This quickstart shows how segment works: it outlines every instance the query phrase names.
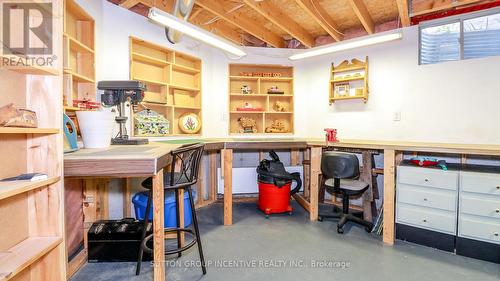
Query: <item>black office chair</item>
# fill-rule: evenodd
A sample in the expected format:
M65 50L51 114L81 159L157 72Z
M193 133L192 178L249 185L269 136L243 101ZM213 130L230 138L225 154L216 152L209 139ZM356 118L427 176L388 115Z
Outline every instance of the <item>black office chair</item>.
M182 252L197 244L201 263L202 271L205 276L206 270L200 235L198 225L193 197L191 187L197 182L199 169L204 147L204 144L189 144L181 147L171 152L172 161L170 173L164 173L164 190L176 190L182 189L189 194L189 199L191 208L194 233L192 229L180 227L179 197L176 192L176 209L177 227L173 228L165 228L165 234L172 233L177 233L177 248L173 250L166 250L164 255L178 254L179 258ZM146 237L146 232L148 228L149 220L149 215L152 203L152 178L148 178L142 182L142 186L148 190L148 195L141 246L139 250L138 259L136 269L136 275L140 274L141 265L144 251L151 254L153 251L147 243L153 238L153 234ZM181 244L181 232L185 233L193 237L192 241L183 246ZM180 170L176 171L176 164L180 162Z
M363 225L368 233L372 230L373 224L362 219L362 212L357 212L359 214L349 213L349 197L352 196L360 195L368 189L369 184L359 180L359 162L357 156L353 154L331 151L327 151L323 153L321 164L321 168L324 180L324 186L326 191L333 196L340 194L342 197L342 209L339 213L338 208L334 208L333 213L327 214L319 214L318 220L321 221L325 218L339 218L337 226L337 232L341 234L344 233L343 226L349 221ZM356 216L361 214L361 217Z

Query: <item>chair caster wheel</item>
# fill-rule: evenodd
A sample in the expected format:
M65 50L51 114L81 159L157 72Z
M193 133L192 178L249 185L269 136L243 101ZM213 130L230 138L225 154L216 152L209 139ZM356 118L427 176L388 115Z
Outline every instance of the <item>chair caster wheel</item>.
M324 221L323 220L323 217L319 216L318 216L317 220L320 222Z
M367 233L371 233L372 229L371 227L366 227L365 230Z
M293 212L289 212L288 215L291 216L293 215Z
M339 234L343 234L344 232L343 228L337 227L337 231Z
M265 215L265 218L268 219L269 219L269 215Z

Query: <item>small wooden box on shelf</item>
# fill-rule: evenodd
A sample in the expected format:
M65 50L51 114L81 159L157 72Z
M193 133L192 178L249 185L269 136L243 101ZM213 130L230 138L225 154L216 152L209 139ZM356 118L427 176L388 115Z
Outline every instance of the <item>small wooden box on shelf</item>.
M357 59L352 59L351 61L345 60L335 67L332 62L331 71L329 102L330 105L339 100L343 100L362 99L366 103L368 99L369 90L368 85L368 76L369 72L368 63L368 58L367 56L364 62Z
M65 0L64 21L63 51L64 63L64 75L63 79L64 85L64 110L68 112L80 110L73 103L74 100L82 100L95 101L96 94L95 71L95 52L94 33L95 23L93 18L73 0Z
M201 111L202 107L201 88L201 60L197 58L130 36L130 79L144 82L147 86L144 101L138 106L138 111L149 109L163 115L169 122L169 132L165 134L136 134L135 129L133 135L136 136L171 136L194 135L201 135L201 129L196 133L191 134L183 132L178 124L180 119L183 115L191 113L197 115L201 124Z
M272 65L236 64L230 64L229 69L229 134L293 134L294 130L294 103L293 80L293 67L288 66ZM251 124L256 123L252 128L243 126L253 125Z
M0 88L8 90L0 98L0 106L12 103L18 108L25 108L36 112L38 128L0 127L0 154L3 160L0 165L0 179L27 173L44 173L49 177L45 180L32 181L0 181L0 224L3 228L0 232L0 280L50 280L59 281L66 280L65 250L63 240L63 230L64 226L63 207L62 165L63 149L61 142L62 108L62 63L57 59L53 68L42 67L0 68ZM62 54L63 21L61 17L53 17L53 55L60 58ZM52 1L53 14L60 15L63 11L62 1Z

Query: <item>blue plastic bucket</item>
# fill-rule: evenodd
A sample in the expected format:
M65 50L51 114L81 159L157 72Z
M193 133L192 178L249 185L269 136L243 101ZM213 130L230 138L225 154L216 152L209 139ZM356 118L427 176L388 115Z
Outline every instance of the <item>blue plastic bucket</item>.
M164 208L164 227L177 227L176 210L175 191L171 190L165 191ZM140 220L144 219L146 210L148 193L147 191L137 193L133 196L132 201L134 205L135 215L136 219ZM184 227L191 225L192 221L191 208L189 200L189 196L188 192L184 192ZM149 220L152 221L153 205L150 210L149 216ZM193 192L193 198L195 195L195 191L191 191Z

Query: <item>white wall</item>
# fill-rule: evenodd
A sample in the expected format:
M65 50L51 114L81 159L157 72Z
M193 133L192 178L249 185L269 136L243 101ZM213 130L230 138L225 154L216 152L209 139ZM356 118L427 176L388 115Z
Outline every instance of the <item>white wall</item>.
M405 28L403 40L331 55L324 56L298 62L295 69L295 86L297 118L296 128L306 130L309 137L323 137L323 128L328 127L338 128L340 138L353 139L374 139L443 142L466 143L500 143L500 132L498 122L500 118L500 82L498 70L500 63L500 57L494 57L429 65L418 65L418 27ZM367 104L357 101L342 101L328 107L328 86L330 62L337 64L343 60L356 57L364 60L365 55L369 55L369 82L370 94ZM401 122L392 122L393 112L401 111Z

